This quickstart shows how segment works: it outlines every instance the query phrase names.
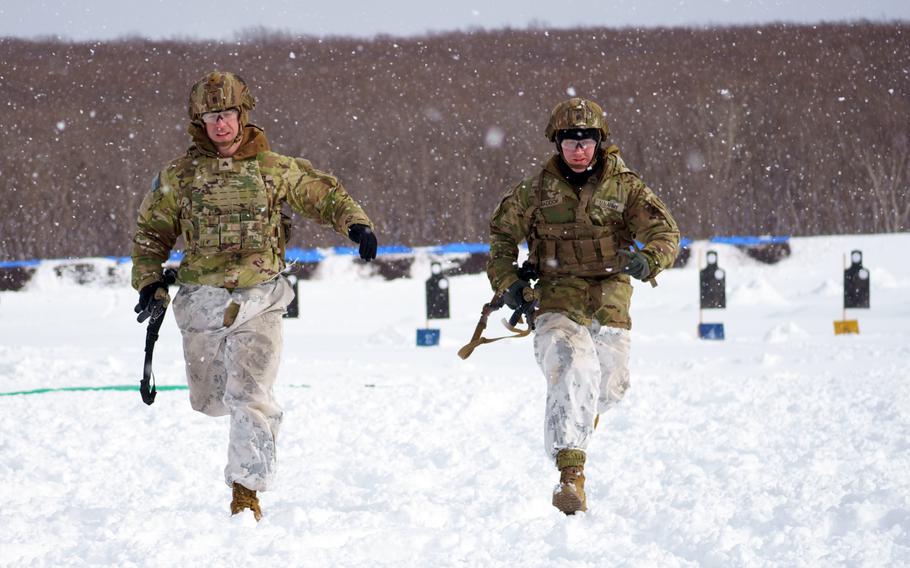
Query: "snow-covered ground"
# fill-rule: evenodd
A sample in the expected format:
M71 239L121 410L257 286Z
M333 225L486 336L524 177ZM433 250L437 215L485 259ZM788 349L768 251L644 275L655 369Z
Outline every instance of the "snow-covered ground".
M910 234L792 239L793 256L773 266L759 264L729 246L713 246L727 272L728 309L706 313L705 320L725 323L725 342L697 340L697 262L708 246L696 241L690 266L661 274L659 288L637 284L633 304L632 388L621 405L602 420L586 467L590 511L567 518L550 506L550 491L558 476L542 450L544 383L534 362L530 338L481 346L467 362L455 354L470 336L489 289L482 275L450 278L453 319L439 322L441 347L415 347L415 329L424 326L423 288L430 266L421 258L412 278L389 282L360 277L348 258L331 259L322 265L319 279L300 282L301 319L287 320L278 394L286 412L279 448L279 484L262 496L264 520L228 516L229 489L222 482L228 422L193 413L183 390L161 391L153 407L144 406L137 392L88 391L0 396L0 566L642 566L910 566ZM48 262L24 292L0 292L0 393L46 388L137 384L141 375L144 328L133 320L134 292L127 287L80 286L55 277ZM860 325L861 335L834 336L833 321L841 319L842 254L860 248L872 277L871 309L847 312ZM155 354L158 385L183 385L183 361L178 332L169 313ZM503 331L492 317L488 335Z

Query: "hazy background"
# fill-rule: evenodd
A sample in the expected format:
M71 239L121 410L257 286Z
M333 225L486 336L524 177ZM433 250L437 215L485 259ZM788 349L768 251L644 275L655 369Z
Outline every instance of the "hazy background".
M409 35L443 31L538 26L565 28L579 26L635 27L750 24L781 22L809 23L860 20L885 21L910 19L910 3L906 0L679 0L675 1L645 0L630 1L596 0L584 3L560 3L539 0L447 1L398 0L341 2L270 0L255 3L239 0L221 0L217 2L186 2L182 0L83 0L35 1L1 0L0 5L0 37L24 37L57 36L74 40L109 39L127 36L138 36L156 39L183 37L190 38L227 39L248 28L264 27L299 34L323 36L371 36L376 34Z

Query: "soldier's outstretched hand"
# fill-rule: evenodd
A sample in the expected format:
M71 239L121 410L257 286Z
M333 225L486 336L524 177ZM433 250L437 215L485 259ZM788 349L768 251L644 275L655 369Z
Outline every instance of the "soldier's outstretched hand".
M375 259L378 245L376 236L371 228L362 224L353 224L349 229L348 234L349 238L354 242L359 244L359 255L363 260L368 261Z

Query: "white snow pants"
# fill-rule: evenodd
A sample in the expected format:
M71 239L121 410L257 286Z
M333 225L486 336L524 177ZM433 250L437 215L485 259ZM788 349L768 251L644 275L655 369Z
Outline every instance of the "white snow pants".
M174 317L182 333L190 400L193 409L211 416L230 415L228 462L224 471L226 483L230 486L237 482L251 490L261 491L267 489L276 472L276 440L282 417L282 410L273 396L272 388L277 376L282 344L282 316L293 295L293 290L283 276L254 287L230 291L218 287L183 284L173 302ZM239 311L233 323L226 328L223 321L225 310L231 302L239 304Z
M582 326L561 313L547 312L537 318L534 344L536 359L547 381L547 393L545 423L545 449L552 458L562 449L586 449L594 430L595 418L620 401L630 384L629 371L630 336L629 330L602 326L596 320L589 326Z

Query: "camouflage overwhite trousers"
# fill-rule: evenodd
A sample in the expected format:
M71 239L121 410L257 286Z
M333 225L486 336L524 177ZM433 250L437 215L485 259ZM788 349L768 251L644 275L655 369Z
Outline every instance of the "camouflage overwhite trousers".
M534 342L536 359L547 381L547 393L545 423L545 449L552 458L562 449L586 449L593 433L596 416L605 412L622 399L630 384L629 371L630 333L623 329L602 326L595 320L590 326L582 326L561 313L547 312L537 318Z
M276 380L282 345L282 316L294 293L285 278L280 277L254 287L230 291L218 287L183 284L173 302L174 317L182 333L190 400L193 409L211 416L230 415L228 462L224 470L225 482L230 486L235 482L255 491L267 490L276 472L276 441L283 412L273 395L272 388ZM225 327L224 312L232 302L240 306L233 323Z

